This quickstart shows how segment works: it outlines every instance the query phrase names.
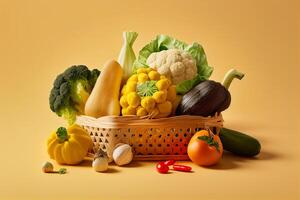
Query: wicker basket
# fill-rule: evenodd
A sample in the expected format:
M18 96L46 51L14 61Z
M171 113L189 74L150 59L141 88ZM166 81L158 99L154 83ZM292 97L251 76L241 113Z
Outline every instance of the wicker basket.
M113 149L117 143L126 143L132 146L134 153L134 160L165 160L169 159L182 160L187 160L187 146L189 141L193 134L201 129L212 129L216 134L223 125L223 120L221 115L217 115L212 117L205 117L184 115L186 116L177 116L168 118L154 119L139 118L135 116L107 116L96 119L88 116L77 116L76 123L88 131L91 136L94 143L94 151L96 151L100 148L105 151L106 151L110 157Z

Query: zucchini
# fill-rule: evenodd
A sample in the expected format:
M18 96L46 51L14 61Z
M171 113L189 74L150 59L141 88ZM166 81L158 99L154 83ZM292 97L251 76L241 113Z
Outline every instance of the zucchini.
M223 148L228 151L238 155L243 156L250 157L259 154L261 147L261 146L258 140L250 136L240 132L233 130L225 128L222 128L219 135L223 145Z

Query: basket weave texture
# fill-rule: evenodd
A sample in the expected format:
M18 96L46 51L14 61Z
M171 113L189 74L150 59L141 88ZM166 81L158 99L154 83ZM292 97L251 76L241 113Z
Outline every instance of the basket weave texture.
M139 118L135 116L107 116L96 119L88 116L77 116L76 123L88 131L94 143L94 151L96 151L100 148L106 152L110 157L114 148L118 143L126 143L132 146L134 154L134 160L164 160L168 159L183 160L187 160L187 145L194 133L202 129L210 129L217 133L223 125L223 119L221 114L211 117L189 116L191 115L178 116L167 118L153 119Z

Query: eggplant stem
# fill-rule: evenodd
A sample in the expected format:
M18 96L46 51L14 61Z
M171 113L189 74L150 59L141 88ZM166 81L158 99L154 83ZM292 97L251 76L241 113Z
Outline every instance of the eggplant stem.
M228 90L230 85L231 85L232 80L235 78L239 79L240 81L244 76L244 74L240 72L235 69L232 69L230 70L226 73L222 82L222 85Z

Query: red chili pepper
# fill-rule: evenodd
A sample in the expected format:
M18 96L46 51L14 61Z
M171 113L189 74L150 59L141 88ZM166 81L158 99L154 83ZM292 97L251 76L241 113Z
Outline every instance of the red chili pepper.
M193 169L189 166L181 165L173 165L173 169L176 171L189 172Z
M175 162L175 160L168 160L163 163L168 166L169 166L174 164Z
M156 167L156 168L159 173L164 173L162 174L168 173L169 169L169 167L162 162L161 162L157 164Z

